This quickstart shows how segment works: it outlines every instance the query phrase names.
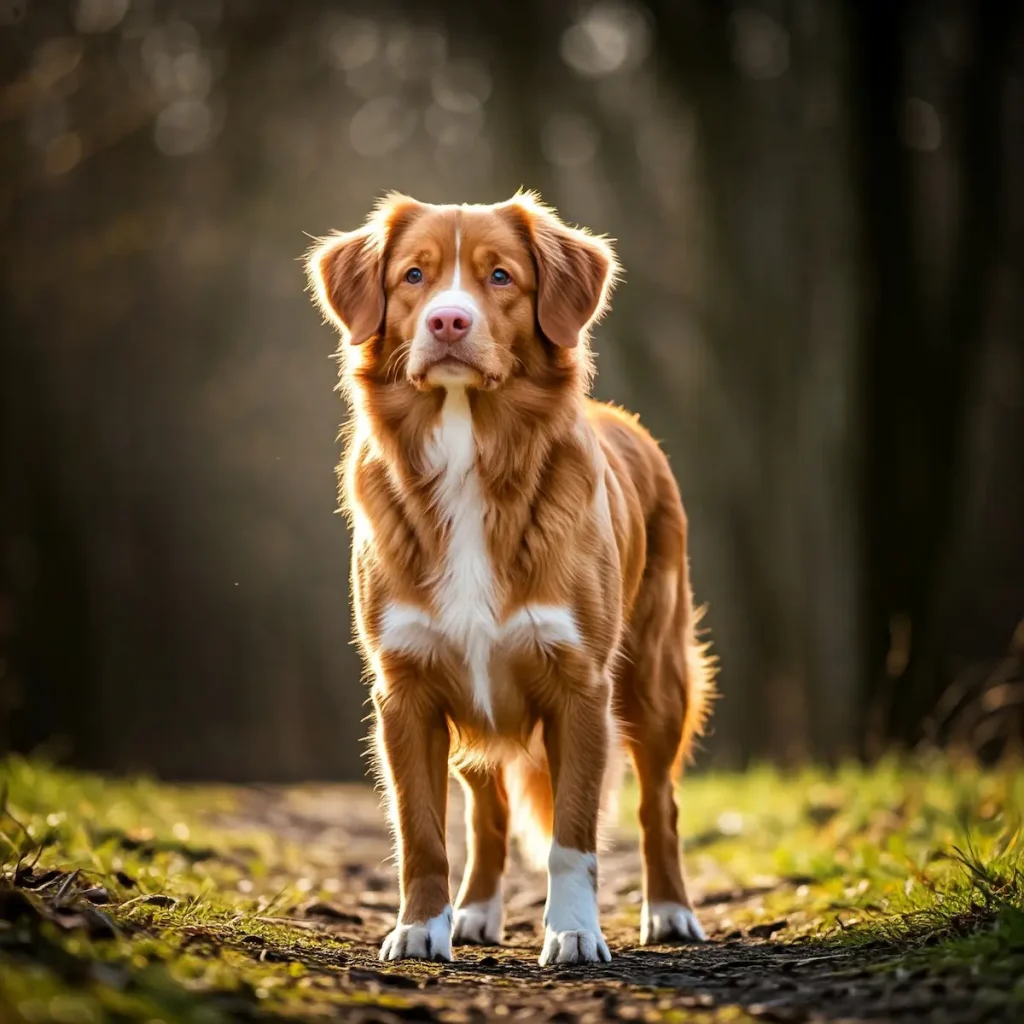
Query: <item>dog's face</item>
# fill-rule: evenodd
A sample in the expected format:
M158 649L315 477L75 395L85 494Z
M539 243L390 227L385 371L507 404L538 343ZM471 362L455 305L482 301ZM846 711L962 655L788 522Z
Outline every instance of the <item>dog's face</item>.
M363 347L362 364L370 378L390 382L404 379L419 390L460 386L494 391L517 374L536 375L586 338L587 327L602 313L617 269L609 243L566 225L531 196L523 195L496 206L431 206L403 196L388 197L360 230L327 238L310 256L308 268L321 308L346 334L350 344Z

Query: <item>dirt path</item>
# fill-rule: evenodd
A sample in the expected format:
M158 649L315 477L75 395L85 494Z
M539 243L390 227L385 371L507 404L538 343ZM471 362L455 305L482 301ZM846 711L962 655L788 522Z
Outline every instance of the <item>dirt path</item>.
M545 880L514 861L506 884L507 945L503 948L458 947L454 964L383 964L377 960L378 945L393 923L398 898L388 836L375 796L363 788L336 788L298 791L251 790L237 819L218 820L218 827L268 829L304 847L316 863L337 865L337 883L329 901L312 903L290 922L308 931L324 931L349 941L348 952L330 966L330 984L365 1005L356 1015L365 1020L411 1020L478 1021L500 1019L551 1021L626 1020L913 1020L973 1022L1016 1019L1013 1009L964 970L943 974L923 967L908 971L898 963L906 951L884 944L854 947L827 943L771 941L772 923L741 932L726 932L719 922L745 901L758 900L761 892L711 892L699 874L691 882L711 941L703 946L639 948L637 937L640 867L634 841L616 840L601 861L601 892L605 932L615 959L609 964L541 969L537 966ZM453 791L451 854L455 884L464 858L459 794ZM288 958L288 950L268 950L270 956Z

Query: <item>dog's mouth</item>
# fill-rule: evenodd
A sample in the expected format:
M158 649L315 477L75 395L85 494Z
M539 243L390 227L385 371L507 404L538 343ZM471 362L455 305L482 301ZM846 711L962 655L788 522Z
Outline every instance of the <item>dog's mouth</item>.
M462 356L450 352L441 355L430 363L420 367L410 374L410 379L415 386L424 390L435 388L464 387L472 387L489 391L498 385L498 378L482 369L479 365Z
M452 354L448 354L438 359L428 367L428 371L440 367L462 367L477 371L478 369L473 363L468 360Z

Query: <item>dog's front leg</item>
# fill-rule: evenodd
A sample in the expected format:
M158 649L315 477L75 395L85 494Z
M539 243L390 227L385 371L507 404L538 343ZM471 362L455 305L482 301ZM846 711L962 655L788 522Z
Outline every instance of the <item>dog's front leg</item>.
M553 835L548 864L548 893L544 917L545 933L540 965L606 960L612 959L600 927L597 890L597 830L603 780L608 754L610 685L602 678L595 678L585 689L565 694L556 709L544 717L544 740L550 767L554 800Z
M376 709L378 750L396 827L401 895L398 922L381 947L380 958L393 961L408 958L452 960L452 915L449 888L449 872L445 834L448 782L449 729L444 713L411 693L396 695L394 689L375 687L373 696Z

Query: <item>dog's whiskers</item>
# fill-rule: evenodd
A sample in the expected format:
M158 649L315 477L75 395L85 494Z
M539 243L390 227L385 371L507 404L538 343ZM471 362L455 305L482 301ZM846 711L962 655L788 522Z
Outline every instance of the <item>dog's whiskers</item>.
M390 382L389 378L392 368L395 372L393 380L397 381L401 358L410 352L413 342L413 338L403 342L387 360L384 367L384 374L385 382Z

